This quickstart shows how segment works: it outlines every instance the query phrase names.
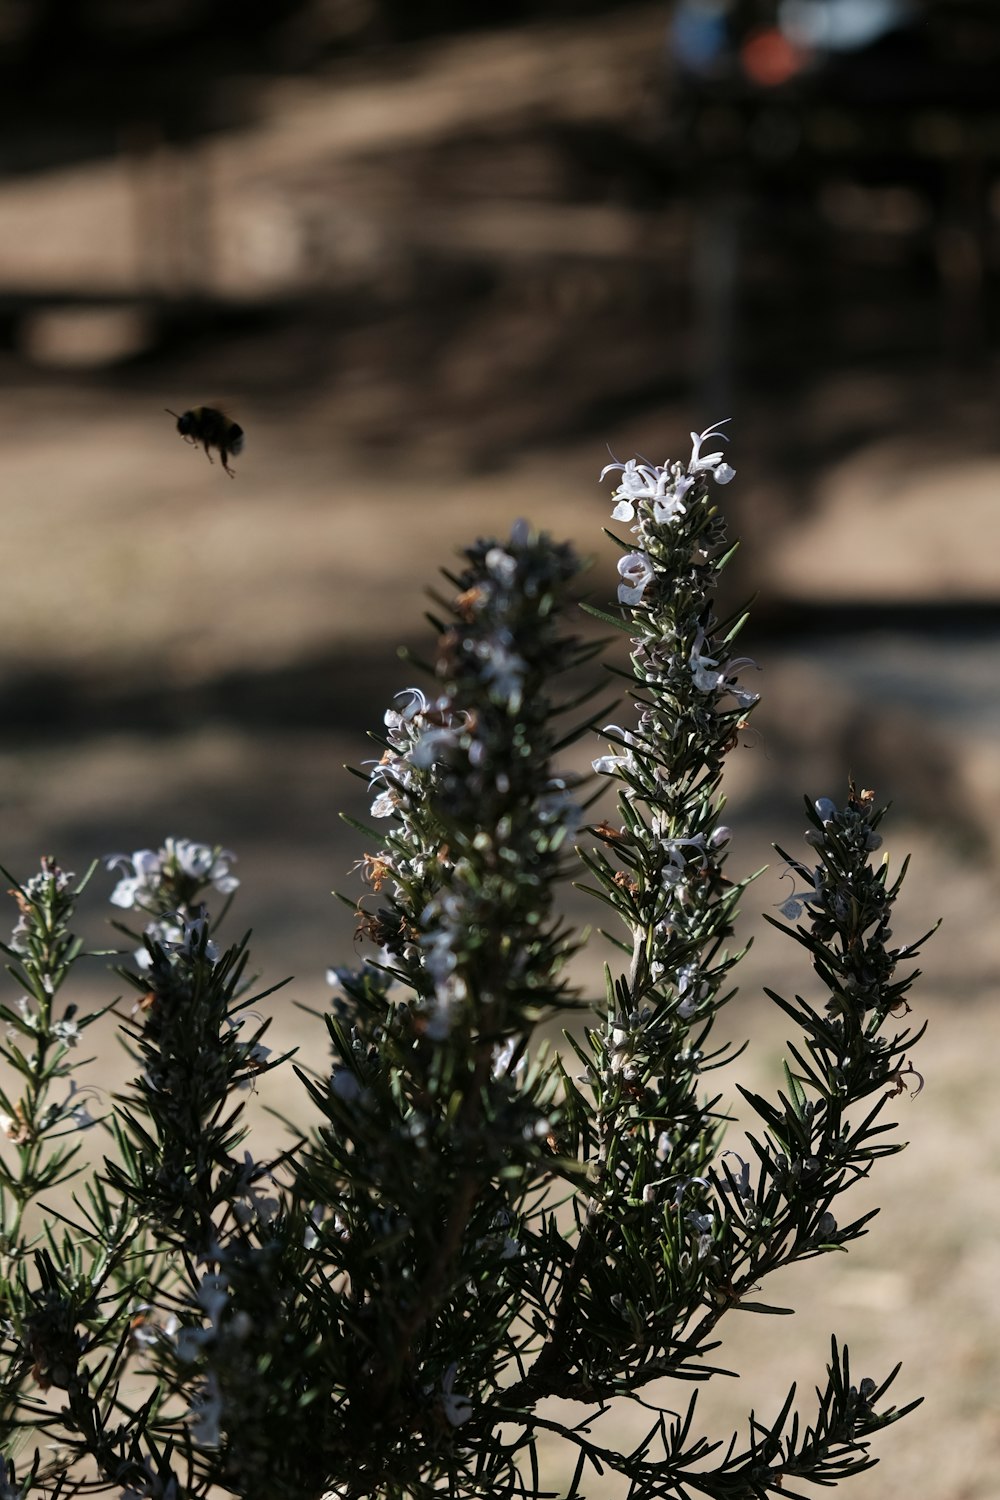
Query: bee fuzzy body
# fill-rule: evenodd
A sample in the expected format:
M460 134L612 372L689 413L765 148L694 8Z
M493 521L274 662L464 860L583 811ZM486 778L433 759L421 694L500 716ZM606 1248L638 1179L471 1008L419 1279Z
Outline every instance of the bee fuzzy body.
M176 418L177 430L187 443L203 447L210 462L214 462L211 449L218 450L223 468L230 477L236 477L228 462L229 457L238 455L244 447L244 433L243 428L218 408L207 406L199 406L178 414L167 409L168 413Z

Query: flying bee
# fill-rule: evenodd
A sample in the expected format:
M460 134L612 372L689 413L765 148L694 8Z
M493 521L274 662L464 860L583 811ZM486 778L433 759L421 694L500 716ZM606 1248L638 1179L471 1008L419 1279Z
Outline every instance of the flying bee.
M211 452L212 447L218 450L223 468L230 477L235 476L227 461L230 455L235 456L242 451L244 444L244 432L241 426L219 409L208 406L198 406L179 415L169 409L164 409L177 420L177 430L188 443L196 446L201 443L210 462L214 462Z

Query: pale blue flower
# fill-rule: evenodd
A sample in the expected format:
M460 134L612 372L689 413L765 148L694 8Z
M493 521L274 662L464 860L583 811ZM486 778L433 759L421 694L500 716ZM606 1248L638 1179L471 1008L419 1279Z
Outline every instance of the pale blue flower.
M221 1430L220 1426L223 1409L223 1402L217 1376L213 1371L209 1371L204 1385L193 1397L190 1410L191 1418L190 1432L192 1440L203 1447L218 1447L221 1441Z
M592 768L598 774L614 775L618 770L628 770L634 768L635 762L630 747L637 743L635 736L618 725L608 724L602 732L606 735L611 733L624 744L624 753L610 754L593 759Z
M707 642L704 630L699 628L695 641L691 649L689 660L694 685L699 691L707 693L720 690L725 680L725 672L719 669L718 659L711 657L703 652Z
M618 601L623 604L634 606L640 602L646 589L655 577L652 561L645 552L637 551L626 555L619 560L617 569L622 581L618 587Z
M616 502L611 517L622 522L635 519L637 503L641 500L653 501L653 518L660 524L673 522L685 513L683 498L695 481L677 462L661 467L631 459L625 463L613 462L602 469L601 480L612 470L621 470L622 478L612 497Z
M388 708L383 716L386 726L391 730L397 729L414 718L417 714L425 712L429 705L425 694L416 687L402 690L395 694L395 701L402 701L402 707L398 709Z
M724 441L729 438L718 429L731 419L724 419L699 434L691 432L692 452L688 467L688 474L694 475L704 472L710 472L717 482L723 484L728 483L735 475L735 471L724 460L724 454L720 451L702 455L701 446L709 438L716 437Z
M463 1424L473 1415L474 1408L471 1399L466 1395L452 1391L457 1369L457 1362L453 1361L445 1373L441 1388L441 1404L446 1418L450 1425L457 1427Z
M517 559L500 546L494 546L487 552L484 560L487 571L506 587L510 587L516 582L518 566Z
M104 862L109 869L121 868L124 872L110 897L111 903L126 909L151 910L157 906L163 886L181 876L199 887L210 885L222 895L232 894L240 883L229 867L235 856L231 851L184 839L167 838L163 847L156 851L148 849L139 850L130 856L122 854L108 856Z

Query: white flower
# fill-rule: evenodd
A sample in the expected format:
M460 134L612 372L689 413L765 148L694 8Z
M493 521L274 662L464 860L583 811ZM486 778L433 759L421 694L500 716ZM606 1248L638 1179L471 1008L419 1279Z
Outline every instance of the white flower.
M438 985L443 984L453 972L457 964L457 959L453 947L457 935L446 927L442 927L425 934L420 942L425 952L424 967Z
M268 1224L279 1213L280 1203L276 1197L260 1193L251 1187L247 1189L243 1199L234 1199L232 1207L234 1215L239 1223L245 1227L252 1223Z
M389 739L396 743L392 736L399 735L414 718L425 713L429 705L425 694L417 688L408 688L395 695L396 702L402 701L402 706L399 710L390 708L384 713L384 721L390 732Z
M209 926L208 918L202 907L198 915L184 918L181 941L167 944L169 951L176 952L188 959L192 959L203 953L208 962L215 963L218 959L218 946L208 938Z
M418 689L408 689L396 697L404 701L401 709L388 709L384 715L390 747L377 762L364 762L373 767L369 775L369 790L374 791L382 784L370 808L372 816L381 818L397 815L405 799L403 795L417 784L416 771L428 770L449 750L461 743L461 736L468 728L471 719L467 713L448 713L442 699L434 707ZM491 664L494 677L498 679L511 672L510 661L498 659ZM489 656L493 649L493 643L484 645L484 654ZM519 659L513 659L523 669Z
M222 1398L216 1374L211 1370L202 1389L194 1395L191 1406L191 1425L190 1430L193 1441L205 1447L217 1447L221 1440L220 1424L223 1408Z
M613 520L630 521L635 518L637 502L641 500L652 500L654 520L660 524L673 522L685 513L684 496L695 482L693 477L685 473L681 465L675 462L669 465L655 466L632 459L623 464L616 461L604 467L600 479L613 470L621 470L622 477L613 497L616 501L612 514Z
M709 985L700 979L700 971L695 963L680 967L677 973L676 986L679 1003L676 1012L681 1019L688 1020L696 1013L699 1005L709 991Z
M204 935L208 932L208 919L204 912L204 908L200 908L198 914L188 917L175 913L147 924L143 930L145 936L153 946L161 948L168 957L176 956L189 963L204 954L205 959L212 964L218 961L219 954L218 945ZM152 968L154 960L147 946L134 952L134 961L139 969L147 971Z
M689 659L693 682L696 689L705 693L718 691L725 682L725 674L718 666L718 659L705 655L703 649L707 643L704 630L699 628L695 642L692 646Z
M12 932L11 945L17 952L25 952L29 950L31 933L38 927L39 905L48 905L52 895L60 895L70 887L75 877L71 872L63 871L50 857L42 857L40 870L21 886L13 889L10 893L16 899L19 909L19 918ZM49 993L55 993L46 977L44 982Z
M157 851L146 849L137 851L131 856L120 854L106 857L105 864L110 869L121 868L124 872L110 897L112 903L123 908L148 910L155 909L164 883L181 875L198 887L212 885L221 895L229 895L239 887L239 879L230 871L230 862L236 858L231 851L183 839L166 838L163 848Z
M265 1223L274 1218L280 1207L279 1200L260 1191L257 1185L262 1182L274 1183L273 1173L257 1164L249 1150L245 1150L243 1162L239 1170L239 1179L235 1185L242 1198L250 1205L251 1211L250 1215L241 1217L241 1223L247 1223L251 1217ZM235 1205L238 1218L240 1205Z
M175 840L167 838L163 852L181 872L200 885L211 884L215 890L224 895L230 894L237 889L240 883L238 878L230 872L229 865L236 857L231 851L186 840Z
M251 1042L247 1041L234 1048L234 1055L242 1064L249 1075L238 1084L240 1089L250 1089L253 1085L254 1079L253 1075L265 1069L272 1050L259 1041ZM250 1012L238 1019L228 1017L224 1021L230 1035L237 1036L242 1030L246 1019L250 1016L259 1021L261 1018L256 1013Z
M91 1088L81 1090L75 1082L71 1080L68 1095L59 1112L58 1119L63 1120L72 1120L72 1129L83 1131L92 1128L96 1122L84 1101L95 1097L97 1091Z
M649 497L656 489L656 470L650 465L640 464L633 458L624 463L615 461L605 466L600 475L600 482L610 472L617 470L623 475L612 497L617 502L612 512L613 520L630 521L635 517L635 501Z
M67 1017L53 1025L53 1035L67 1048L76 1046L82 1034L80 1027L72 1018Z
M653 508L654 519L658 524L673 523L686 513L686 507L683 502L683 497L695 481L689 476L678 475L670 486L658 491L654 499Z
M160 856L151 850L139 850L130 857L124 854L108 856L104 862L109 869L131 867L132 875L123 875L110 896L110 902L127 910L146 905L158 892L160 884L161 863Z
M366 762L362 764L373 764L374 768L369 775L369 791L373 791L381 784L382 788L371 805L371 815L377 817L389 817L395 814L401 795L400 789L405 789L413 782L413 772L406 757L386 751L378 762Z
M760 700L760 695L748 689L742 688L733 681L727 681L725 685L726 691L735 698L740 709L747 709L752 707ZM735 665L731 663L730 668Z
M795 921L801 917L804 907L811 904L816 904L819 896L819 878L812 889L800 891L795 890L781 902L776 904L777 909L786 920ZM786 870L783 877L794 880L791 870Z
M497 689L513 711L517 711L522 699L523 680L527 670L527 665L521 656L512 650L505 641L496 635L477 643L476 653L481 662L484 682Z
M722 450L701 456L701 444L711 437L717 437L724 441L729 439L718 430L731 419L724 419L699 434L691 432L692 452L688 467L688 474L693 475L703 472L711 472L718 483L726 484L734 477L735 472L728 463L724 462Z
M635 605L640 602L646 589L655 577L652 562L646 553L641 551L628 554L618 561L618 572L622 580L618 587L618 599L621 604Z
M197 1300L211 1322L214 1331L218 1331L222 1312L226 1305L229 1295L225 1279L219 1273L208 1273L203 1277L197 1293ZM245 1152L244 1170L247 1170L247 1162L253 1169L253 1164L249 1152Z
M392 962L392 955L384 948L373 958L366 958L360 967L352 967L344 965L330 967L325 972L326 983L332 990L347 993L347 985L366 983L381 993L386 993L394 982L394 976L383 967Z
M311 1211L309 1218L304 1227L303 1234L303 1247L308 1250L315 1249L320 1242L319 1230L322 1226L325 1211L323 1205L317 1203Z
M396 801L394 793L390 790L385 790L378 795L370 806L370 816L380 818L390 817L395 813Z
M615 1075L621 1072L633 1056L635 1049L635 1040L631 1033L622 1026L618 1025L611 1028L610 1045L608 1049L608 1064L611 1075Z
M636 743L634 735L615 724L608 724L602 732L607 735L612 733L624 743L625 748L624 753L611 754L599 757L592 761L592 769L599 774L614 775L620 769L626 770L634 767L635 762L630 747Z
M453 1362L448 1368L442 1381L441 1394L441 1403L447 1421L454 1427L460 1426L472 1416L474 1409L472 1402L468 1396L453 1391L453 1385L457 1369L457 1362Z
M500 581L505 587L511 587L516 580L518 564L516 558L499 546L494 546L488 550L484 560L487 571Z
M454 748L458 743L459 732L457 727L432 727L423 730L412 746L408 757L411 764L418 769L428 769L436 762L440 761L444 752Z
M153 945L163 948L165 952L175 951L183 945L184 931L183 924L179 918L171 917L148 923L144 929L144 934ZM133 958L138 969L145 971L151 970L153 963L153 958L147 946L134 951Z
M759 670L758 664L752 659L748 657L732 658L723 669L723 690L736 699L738 706L742 709L750 708L759 701L760 695L748 689L741 687L736 681L736 673L746 666Z
M63 870L48 857L43 856L40 870L32 876L20 887L20 891L29 903L47 895L51 888L58 895L69 889L75 877L74 873Z
M499 1079L523 1073L527 1065L527 1053L523 1052L516 1064L512 1068L512 1064L519 1044L519 1037L511 1036L504 1044L494 1046L492 1057L492 1071L495 1078Z
M740 708L750 708L759 700L759 695L741 687L735 680L735 674L745 666L758 666L751 658L733 658L720 668L718 660L705 654L707 641L704 629L700 626L688 657L694 685L701 692L726 692L735 698Z
M466 1000L468 992L466 982L459 976L451 975L436 985L434 1002L428 1013L429 1017L425 1033L428 1039L435 1042L445 1042L451 1033L453 1008Z
M548 789L538 797L535 804L535 812L539 823L562 827L572 833L579 825L581 815L581 808L573 799L565 778L553 778L548 784Z
M751 1170L750 1163L742 1158L734 1150L727 1150L723 1152L723 1157L731 1157L740 1165L738 1174L727 1171L733 1178L737 1195L745 1202L753 1198L753 1190L751 1182ZM729 1183L720 1183L723 1192L729 1191Z

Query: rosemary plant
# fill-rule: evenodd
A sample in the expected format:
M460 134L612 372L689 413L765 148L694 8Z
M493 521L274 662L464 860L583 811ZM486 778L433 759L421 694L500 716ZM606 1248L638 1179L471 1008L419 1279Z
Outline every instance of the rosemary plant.
M72 1048L100 1012L57 1001L82 953L71 929L79 886L51 860L14 892L20 915L6 954L23 998L3 1005L0 1185L0 1429L5 1454L0 1499L93 1491L176 1500L226 1493L251 1499L607 1494L736 1499L800 1493L799 1483L833 1484L871 1465L870 1438L913 1408L885 1402L892 1377L856 1380L837 1341L814 1410L799 1416L792 1401L725 1441L698 1430L696 1401L677 1402L679 1383L709 1380L723 1316L785 1312L766 1301L766 1278L785 1265L847 1247L869 1224L840 1210L843 1193L895 1149L886 1106L914 1080L906 994L916 974L896 972L919 948L889 946L899 882L876 857L882 813L867 790L808 803L807 857L785 856L796 883L778 924L811 955L813 998L770 996L796 1028L780 1093L741 1091L753 1117L745 1158L722 1148L723 1102L704 1080L740 1051L711 1040L739 955L726 948L745 881L724 872L732 838L723 821L722 770L757 701L733 645L745 618L717 619L713 598L730 550L715 495L734 475L708 430L683 464L614 463L613 519L622 526L617 612L591 611L628 635L627 723L607 726L591 787L559 768L564 747L600 723L580 678L597 651L568 627L580 567L571 549L519 523L508 538L470 546L432 618L438 644L423 686L402 692L385 716L380 755L366 774L373 798L355 936L371 945L360 965L331 970L327 1064L290 1064L313 1116L277 1159L257 1160L247 1148L246 1093L260 1074L288 1061L267 1049L242 942L222 950L217 926L237 885L229 852L181 840L115 860L114 904L139 916L121 972L138 998L114 1004L135 1074L121 1095L81 1087ZM566 964L582 944L553 899L571 871L610 914L604 1000L591 1006L570 987ZM651 1413L641 1443L620 1450L594 1437L593 1421L622 1401ZM98 1098L105 1148L87 1162L77 1137ZM573 1455L558 1492L541 1473L554 1441ZM584 822L603 788L617 793L616 809ZM564 1046L550 1043L556 1018L570 1018Z

